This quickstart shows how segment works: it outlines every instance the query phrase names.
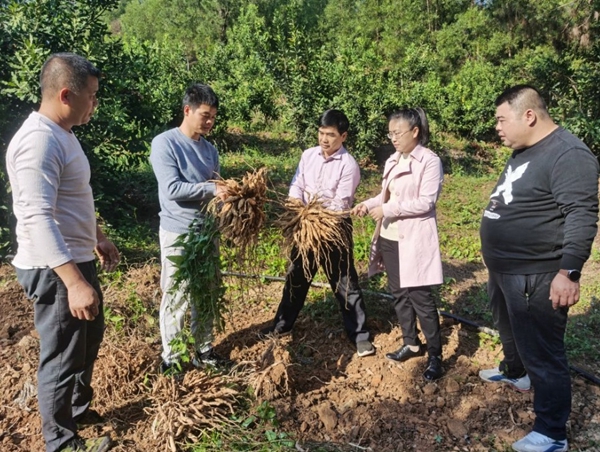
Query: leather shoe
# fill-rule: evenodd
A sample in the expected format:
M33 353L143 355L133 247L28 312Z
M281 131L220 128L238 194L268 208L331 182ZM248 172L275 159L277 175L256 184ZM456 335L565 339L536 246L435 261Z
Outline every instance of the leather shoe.
M423 375L424 378L429 381L437 380L442 376L443 372L441 358L437 356L429 356L426 369Z
M425 353L422 346L419 346L419 350L415 352L411 350L410 346L406 345L394 352L386 354L386 358L399 362L402 362L414 357L421 356Z

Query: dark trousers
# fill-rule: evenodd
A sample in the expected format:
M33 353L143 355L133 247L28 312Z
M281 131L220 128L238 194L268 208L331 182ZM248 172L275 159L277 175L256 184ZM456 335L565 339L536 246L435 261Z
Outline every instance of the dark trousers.
M352 224L350 220L345 220L345 232L350 244L349 249L342 249L332 245L328 254L321 262L316 262L315 256L309 256L310 279L305 276L303 262L296 249L292 250L292 263L288 271L282 297L274 321L276 330L291 330L304 304L311 283L320 264L324 271L341 309L345 329L350 340L354 342L369 340L370 336L365 326L366 322L366 311L358 280L358 276L354 264L352 234Z
M93 394L91 383L94 362L97 357L104 330L104 317L101 292L97 278L95 261L77 264L84 277L96 290L100 298L99 315L92 321L80 320L72 316L69 307L66 287L55 272L51 269L16 270L18 279L25 291L28 298L34 301L34 323L40 337L40 358L38 372L38 400L42 423L42 433L45 439L47 452L56 452L75 436L77 430L75 419L86 411L90 404Z
M489 271L488 293L495 326L498 330L503 347L504 357L500 367L508 377L515 378L528 374L534 387L534 410L536 414L533 430L556 440L566 440L566 423L570 414L571 402L571 382L564 341L568 312L568 308L554 310L549 296L551 283L557 272L529 275L510 275Z
M382 256L388 279L389 290L394 298L394 307L403 335L404 345L421 345L418 337L417 318L418 318L427 342L427 351L429 355L441 357L442 349L439 317L430 286L412 287L401 288L399 260L398 242L380 237L377 242Z

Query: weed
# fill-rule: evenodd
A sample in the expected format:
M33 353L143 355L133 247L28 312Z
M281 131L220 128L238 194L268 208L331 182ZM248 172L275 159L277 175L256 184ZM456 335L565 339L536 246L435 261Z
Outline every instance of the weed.
M479 332L478 334L480 346L484 346L493 351L494 350L499 346L501 345L500 337L498 336L487 334L488 333Z
M597 367L597 359L600 354L600 301L596 296L592 296L588 299L585 299L575 306L570 314L567 325L567 331L565 339L569 360L584 362L588 366L592 365ZM586 293L590 288L586 288Z
M461 259L472 262L480 261L480 251L479 228L482 213L486 205L489 194L495 180L489 177L457 176L446 176L442 193L438 202L438 225L440 240L440 244L443 255L450 258Z
M227 432L225 437L222 433L206 434L199 443L192 446L190 450L196 452L221 451L225 449L234 452L242 451L273 452L292 450L296 442L290 435L277 429L279 424L275 408L266 401L243 414L233 417L237 426Z
M104 304L104 316L106 324L110 324L115 331L120 332L123 330L124 322L124 317L118 314L109 307Z
M221 264L218 249L218 234L215 219L211 216L206 216L202 225L194 222L190 225L189 232L179 237L172 246L183 248L183 255L168 256L178 267L174 275L173 293L181 291L195 306L197 316L195 320L203 324L209 321L214 321L216 328L221 329L223 325L222 314L224 307L223 301L224 291L221 281Z

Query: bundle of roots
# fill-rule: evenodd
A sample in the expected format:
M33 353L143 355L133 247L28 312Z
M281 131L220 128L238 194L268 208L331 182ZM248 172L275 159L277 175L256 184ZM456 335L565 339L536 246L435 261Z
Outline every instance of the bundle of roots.
M249 373L249 384L254 390L254 396L259 400L272 400L290 394L288 368L292 363L291 356L284 343L281 343L279 338L275 337L268 339L269 345L260 358L256 363L256 368L253 372Z
M267 188L266 168L263 167L257 171L247 173L240 182L232 179L215 181L218 185L226 189L227 195L226 199L221 203L221 199L215 198L209 205L209 210L218 218L218 227L222 237L238 249L239 255L244 256L257 245L259 233L265 220L264 206L267 198L266 194Z
M216 376L211 376L198 371L186 372L183 380L179 381L173 378L161 376L154 384L151 394L152 405L144 410L152 417L152 432L154 439L162 445L161 450L176 452L181 444L187 442L198 443L203 435L214 431L223 432L235 425L232 420L240 392L230 386L226 380Z
M345 249L350 248L350 238L346 231L343 218L347 216L347 212L334 211L326 208L320 200L313 198L306 204L299 199L289 198L284 205L285 210L278 222L281 227L286 246L298 254L302 260L304 273L309 280L311 276L310 274L311 258L318 263L324 263L326 268L330 269L329 255L334 248Z

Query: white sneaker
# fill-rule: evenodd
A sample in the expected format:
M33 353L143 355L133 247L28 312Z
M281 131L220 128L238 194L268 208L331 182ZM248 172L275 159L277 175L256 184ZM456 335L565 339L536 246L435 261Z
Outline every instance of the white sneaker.
M365 340L357 342L356 347L357 345L357 354L359 357L363 357L375 354L375 349L371 342L367 340Z
M567 440L555 440L539 433L534 431L533 431L512 445L513 450L519 452L564 452L568 450L568 444Z
M526 392L530 391L531 387L531 383L530 379L527 374L523 377L514 379L506 377L499 369L497 366L496 368L492 369L481 370L479 373L480 378L485 381L490 382L499 382L507 384L516 390L522 392Z

